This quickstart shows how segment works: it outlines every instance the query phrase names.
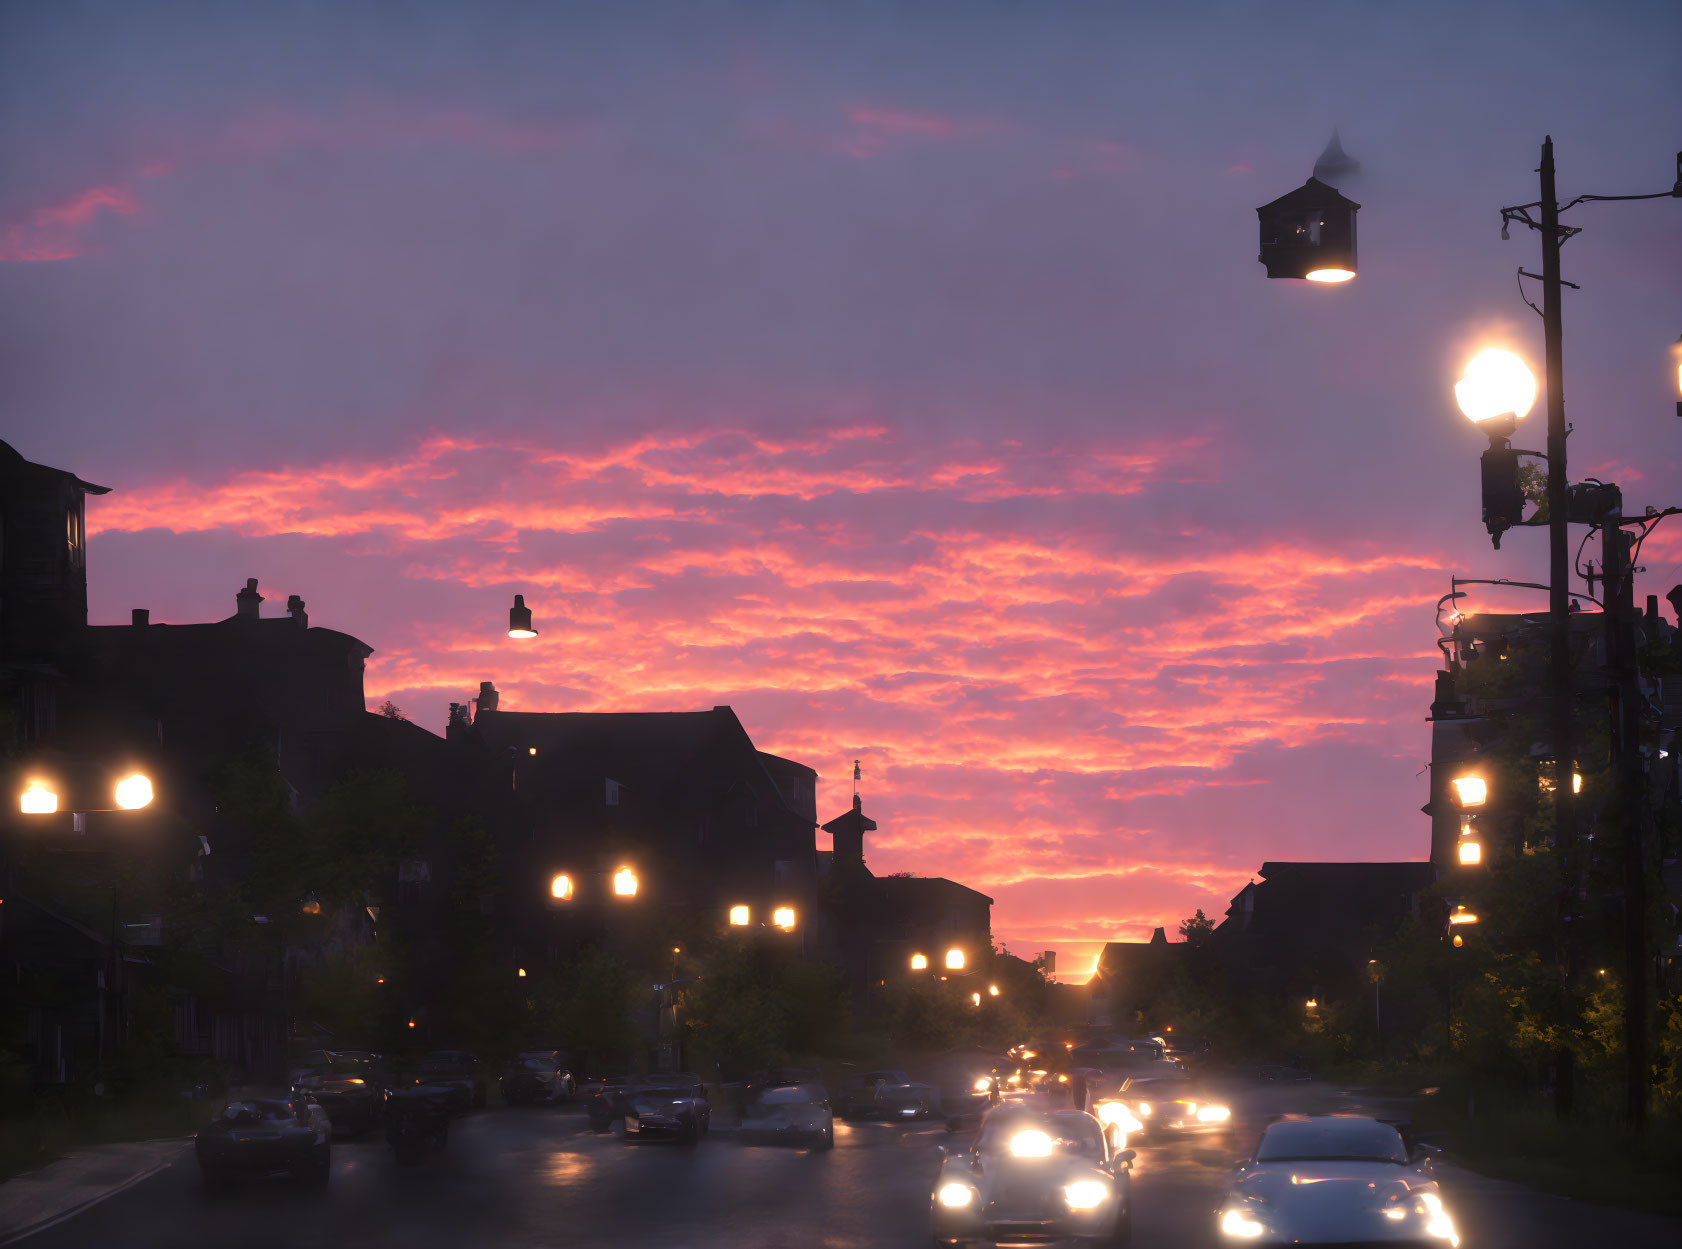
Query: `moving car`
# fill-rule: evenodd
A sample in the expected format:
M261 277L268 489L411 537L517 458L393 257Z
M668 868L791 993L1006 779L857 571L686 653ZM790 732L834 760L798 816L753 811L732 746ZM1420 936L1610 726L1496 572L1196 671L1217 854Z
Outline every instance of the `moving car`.
M1379 1244L1387 1242L1455 1248L1460 1239L1422 1151L1410 1150L1397 1127L1371 1118L1349 1115L1287 1115L1266 1127L1252 1156L1240 1162L1217 1217L1224 1244Z
M931 1199L932 1233L937 1249L977 1240L1011 1243L1069 1242L1120 1247L1130 1244L1132 1228L1130 1173L1133 1151L1113 1149L1110 1138L1093 1116L1077 1110L1045 1110L1006 1104L987 1112L972 1150L946 1156Z
M890 1121L911 1121L942 1117L939 1095L934 1087L924 1083L908 1081L902 1084L883 1084L877 1088L875 1102L877 1115Z
M458 1090L455 1108L458 1113L485 1106L486 1101L486 1084L478 1073L477 1061L471 1053L455 1050L440 1050L423 1055L414 1072L414 1083L448 1085Z
M500 1080L500 1089L504 1102L511 1106L542 1104L571 1099L574 1092L573 1077L555 1056L547 1054L520 1055L507 1065Z
M233 1090L220 1117L195 1135L195 1152L206 1192L223 1192L239 1179L285 1171L310 1188L326 1188L330 1176L331 1124L325 1111L301 1090L251 1088Z
M843 1118L884 1117L878 1096L883 1088L905 1086L911 1083L910 1078L904 1071L883 1069L859 1074L845 1080L835 1103L837 1113Z
M834 1117L825 1091L820 1084L772 1085L761 1089L743 1112L740 1129L745 1140L784 1141L809 1144L818 1149L831 1149L834 1144Z
M1147 1136L1171 1132L1230 1130L1232 1116L1230 1106L1202 1083L1172 1064L1160 1064L1160 1069L1133 1075L1123 1082L1114 1099L1126 1103L1140 1121Z
M627 1137L647 1138L658 1137L673 1139L682 1144L695 1144L710 1128L710 1106L703 1083L698 1076L689 1073L645 1075L626 1085L620 1096L624 1131Z

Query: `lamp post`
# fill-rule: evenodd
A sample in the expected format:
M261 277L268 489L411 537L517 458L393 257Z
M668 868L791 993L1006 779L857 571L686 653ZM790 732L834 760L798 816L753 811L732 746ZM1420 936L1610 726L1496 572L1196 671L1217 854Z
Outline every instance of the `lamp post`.
M1622 600L1632 600L1632 570L1622 526L1641 524L1643 536L1658 517L1624 518L1614 491L1570 490L1567 461L1567 427L1564 414L1562 288L1575 285L1562 280L1560 258L1561 245L1580 230L1560 224L1561 213L1585 202L1682 198L1682 153L1677 153L1677 179L1669 191L1623 196L1582 195L1562 206L1557 199L1554 148L1549 135L1541 147L1540 200L1501 209L1503 239L1514 221L1541 233L1542 273L1518 273L1542 282L1547 420L1547 498L1550 564L1550 734L1557 779L1574 762L1570 639L1570 562L1568 524L1574 519L1602 527L1609 533L1605 565L1608 641L1618 632L1613 738L1624 801L1625 933L1629 978L1625 1002L1627 1121L1638 1134L1645 1126L1648 1076L1645 1007L1647 968L1644 905L1642 767L1638 752L1639 680ZM1584 878L1578 850L1575 786L1557 782L1553 790L1557 840L1562 852L1566 890L1564 923L1574 920ZM1491 431L1491 451L1484 456L1486 521L1498 543L1505 508L1490 516L1490 488L1495 487L1497 504L1510 503L1518 456ZM1563 1077L1557 1095L1561 1111L1570 1103L1572 1091ZM1573 516L1574 493L1582 497Z

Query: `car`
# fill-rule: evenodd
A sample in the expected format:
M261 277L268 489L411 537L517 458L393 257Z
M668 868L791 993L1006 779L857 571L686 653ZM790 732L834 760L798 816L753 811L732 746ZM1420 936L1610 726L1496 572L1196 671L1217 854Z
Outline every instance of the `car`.
M294 1082L294 1088L308 1094L327 1114L335 1131L351 1135L366 1134L379 1126L382 1120L384 1094L389 1082L386 1074L374 1054L338 1052L333 1054L328 1064L313 1069Z
M695 1144L710 1129L710 1106L704 1085L698 1076L688 1073L644 1075L628 1083L619 1095L626 1138L668 1138L687 1145Z
M1266 1126L1252 1156L1240 1161L1217 1217L1224 1244L1395 1244L1456 1246L1460 1239L1431 1172L1429 1152L1411 1147L1398 1126L1362 1115L1285 1115Z
M890 1121L908 1121L944 1118L938 1090L926 1083L908 1081L897 1085L884 1084L878 1088L876 1098L877 1112L881 1117Z
M897 1087L911 1084L910 1078L904 1071L884 1069L854 1075L846 1079L835 1102L837 1113L843 1118L882 1117L882 1110L878 1100L880 1092L884 1087Z
M932 1238L936 1249L977 1241L1000 1243L1068 1242L1119 1249L1130 1244L1132 1232L1131 1173L1134 1151L1114 1149L1111 1138L1092 1115L1073 1109L1050 1110L1006 1103L987 1112L971 1150L946 1154L931 1199Z
M196 1134L194 1148L205 1190L213 1194L225 1191L239 1179L285 1171L310 1188L326 1188L331 1168L331 1123L326 1112L307 1094L299 1090L257 1087L232 1090L220 1117Z
M816 1083L770 1085L759 1090L743 1111L740 1129L745 1140L804 1142L817 1149L827 1150L834 1147L834 1117L825 1089Z
M498 1083L504 1102L511 1106L543 1104L572 1099L574 1091L573 1076L552 1055L523 1055L510 1062Z
M472 1054L457 1050L431 1051L422 1056L413 1073L413 1082L425 1084L447 1084L459 1090L455 1109L460 1113L485 1106L487 1093L485 1083L478 1073L477 1060Z
M1230 1130L1232 1115L1230 1106L1203 1083L1176 1067L1160 1064L1163 1069L1130 1075L1112 1097L1128 1105L1140 1121L1147 1136L1173 1132Z

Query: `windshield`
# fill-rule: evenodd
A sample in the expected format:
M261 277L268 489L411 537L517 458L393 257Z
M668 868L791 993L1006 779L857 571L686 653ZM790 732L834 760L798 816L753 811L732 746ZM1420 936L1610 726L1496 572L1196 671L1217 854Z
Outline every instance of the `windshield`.
M1050 1138L1052 1152L1058 1155L1103 1158L1105 1148L1102 1130L1096 1121L1087 1116L1078 1114L1037 1116L1016 1114L1000 1118L990 1118L984 1125L975 1147L977 1152L985 1154L1012 1154L1012 1141L1025 1132L1039 1132Z
M1256 1162L1342 1159L1406 1163L1408 1159L1406 1147L1397 1128L1376 1121L1355 1119L1343 1120L1331 1119L1282 1122L1271 1125L1264 1134L1256 1153Z

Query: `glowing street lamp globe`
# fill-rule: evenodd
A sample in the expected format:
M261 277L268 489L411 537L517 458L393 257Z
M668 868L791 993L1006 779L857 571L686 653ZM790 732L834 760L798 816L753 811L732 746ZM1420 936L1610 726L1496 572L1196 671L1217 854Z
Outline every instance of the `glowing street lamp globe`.
M1475 807L1484 805L1488 794L1488 787L1484 778L1477 776L1463 776L1455 778L1451 782L1456 792L1456 796L1463 807Z
M612 881L614 894L621 897L634 897L638 890L638 879L633 870L628 867L622 867L614 876Z
M551 897L558 901L569 901L573 895L573 885L569 875L565 874L557 874L551 879Z
M793 907L784 906L776 908L773 912L772 921L776 927L785 931L792 931L796 925L796 913Z
M1482 863L1481 844L1475 840L1466 840L1459 843L1458 850L1458 862L1464 866L1473 866Z
M922 970L926 970L928 966L928 961L927 956L921 953L916 953L911 956L909 963L911 970L917 971Z
M1461 378L1454 387L1457 404L1467 418L1478 424L1509 416L1516 422L1529 412L1537 397L1537 384L1534 376L1522 360L1513 353L1495 347L1480 352L1468 362Z
M963 950L955 947L947 951L945 955L945 967L949 970L962 970L965 966L965 956Z
M746 905L735 905L730 907L728 915L729 923L733 926L747 926L750 922L750 908Z

